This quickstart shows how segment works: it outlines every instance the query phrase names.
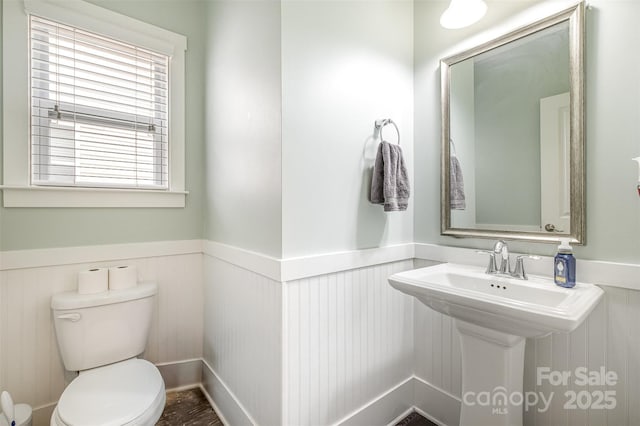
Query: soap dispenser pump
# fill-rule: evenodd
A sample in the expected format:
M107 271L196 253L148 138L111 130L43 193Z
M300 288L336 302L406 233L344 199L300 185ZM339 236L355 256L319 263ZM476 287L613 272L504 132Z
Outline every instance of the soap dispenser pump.
M571 288L575 286L576 282L576 260L572 253L572 248L570 245L570 239L566 238L560 239L561 243L558 247L558 251L554 259L554 280L557 285L567 288Z

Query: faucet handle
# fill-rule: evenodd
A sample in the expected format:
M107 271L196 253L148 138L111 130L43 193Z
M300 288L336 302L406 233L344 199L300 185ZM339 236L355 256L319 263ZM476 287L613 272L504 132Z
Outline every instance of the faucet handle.
M520 255L516 257L516 264L515 269L511 275L517 278L520 278L524 280L528 279L524 266L524 258L527 258L539 261L540 257L535 255Z
M506 241L502 240L499 240L494 244L493 251L496 255L504 255L505 252L508 253L508 247Z
M489 256L489 262L487 268L485 272L488 274L493 274L497 273L498 269L496 263L496 261L495 252L490 250L479 250L475 253L481 254L485 254Z

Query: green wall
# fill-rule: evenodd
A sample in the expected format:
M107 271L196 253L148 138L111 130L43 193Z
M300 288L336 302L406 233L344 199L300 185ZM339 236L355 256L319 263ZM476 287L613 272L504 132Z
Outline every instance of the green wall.
M186 57L186 185L188 192L185 209L153 208L125 208L121 209L105 208L0 208L0 250L11 250L154 241L190 239L200 239L202 232L202 207L204 180L203 176L204 128L204 18L202 13L204 2L196 0L91 0L92 3L187 36L189 45Z
M512 49L475 61L475 164L483 166L475 167L476 203L476 222L480 224L498 224L540 226L541 209L540 108L540 99L569 91L569 49L568 26L563 26L563 30L537 37ZM507 193L509 202L503 202Z
M206 111L207 118L205 125L206 151L205 186L203 238L279 258L282 254L282 173L281 124L282 120L281 83L281 17L280 2L257 0L216 0L207 2L206 15Z
M638 84L640 72L640 52L629 48L630 40L640 40L640 27L636 24L640 11L640 1L592 0L587 14L586 125L587 151L587 245L576 249L577 258L640 263L640 199L637 194L637 166L630 158L640 155L640 90ZM205 70L210 66L204 61L207 25L205 2L197 0L91 0L97 4L186 35L189 41L187 56L187 123L186 128L187 188L190 192L185 209L0 209L0 250L5 250L201 238L205 235L203 222L205 194ZM457 239L440 235L440 128L439 59L470 47L470 41L484 31L494 30L515 15L541 1L524 1L517 2L490 1L488 14L480 23L462 30L443 30L437 20L448 1L416 1L413 9L414 27L414 137L415 179L413 191L415 207L414 238L415 242L467 247L488 248L493 241L481 239ZM556 249L551 245L528 243L512 243L512 250L551 255ZM214 237L221 222L211 219L206 236ZM269 240L265 244L276 254L278 246ZM224 201L212 198L213 204Z
M640 40L640 26L636 23L640 12L640 2L630 1L592 0L587 14L586 67L586 144L587 238L586 245L575 250L577 258L640 264L640 199L637 193L637 166L630 158L640 155L640 88L638 84L640 72L640 51L628 48L631 40ZM480 23L459 31L443 30L436 21L446 1L416 1L414 10L415 48L415 158L415 193L421 195L416 199L415 222L415 242L474 248L490 248L493 240L467 238L459 239L440 235L439 201L440 197L440 150L438 142L440 135L440 112L439 59L469 48L479 35L495 29L526 9L544 2L510 2L488 1L488 14ZM554 254L556 246L548 244L514 242L509 245L514 251L547 255ZM504 199L507 203L511 195L507 193Z

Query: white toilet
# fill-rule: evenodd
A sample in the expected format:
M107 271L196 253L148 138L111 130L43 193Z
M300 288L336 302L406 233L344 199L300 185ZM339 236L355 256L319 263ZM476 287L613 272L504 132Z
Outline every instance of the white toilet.
M149 332L153 309L153 298L157 291L156 283L141 283L135 287L121 290L112 290L96 294L79 294L75 291L53 295L51 302L58 345L66 370L79 371L79 375L65 389L51 418L51 426L141 426L154 425L160 417L164 408L166 396L164 383L158 369L148 361L134 358L144 352Z

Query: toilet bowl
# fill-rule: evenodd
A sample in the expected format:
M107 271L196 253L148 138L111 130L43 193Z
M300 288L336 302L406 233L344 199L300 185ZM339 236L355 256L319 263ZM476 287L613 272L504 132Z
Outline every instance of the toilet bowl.
M166 400L165 386L159 370L149 361L136 358L144 351L148 337L157 287L156 283L141 283L132 288L113 290L89 295L70 292L57 294L52 297L51 305L58 344L65 369L69 371L78 371L79 375L66 387L59 400L50 421L50 426L153 426L162 414Z
M166 399L164 383L157 368L147 361L140 359L132 359L83 372L65 389L51 418L51 426L150 426L155 424L162 414Z

